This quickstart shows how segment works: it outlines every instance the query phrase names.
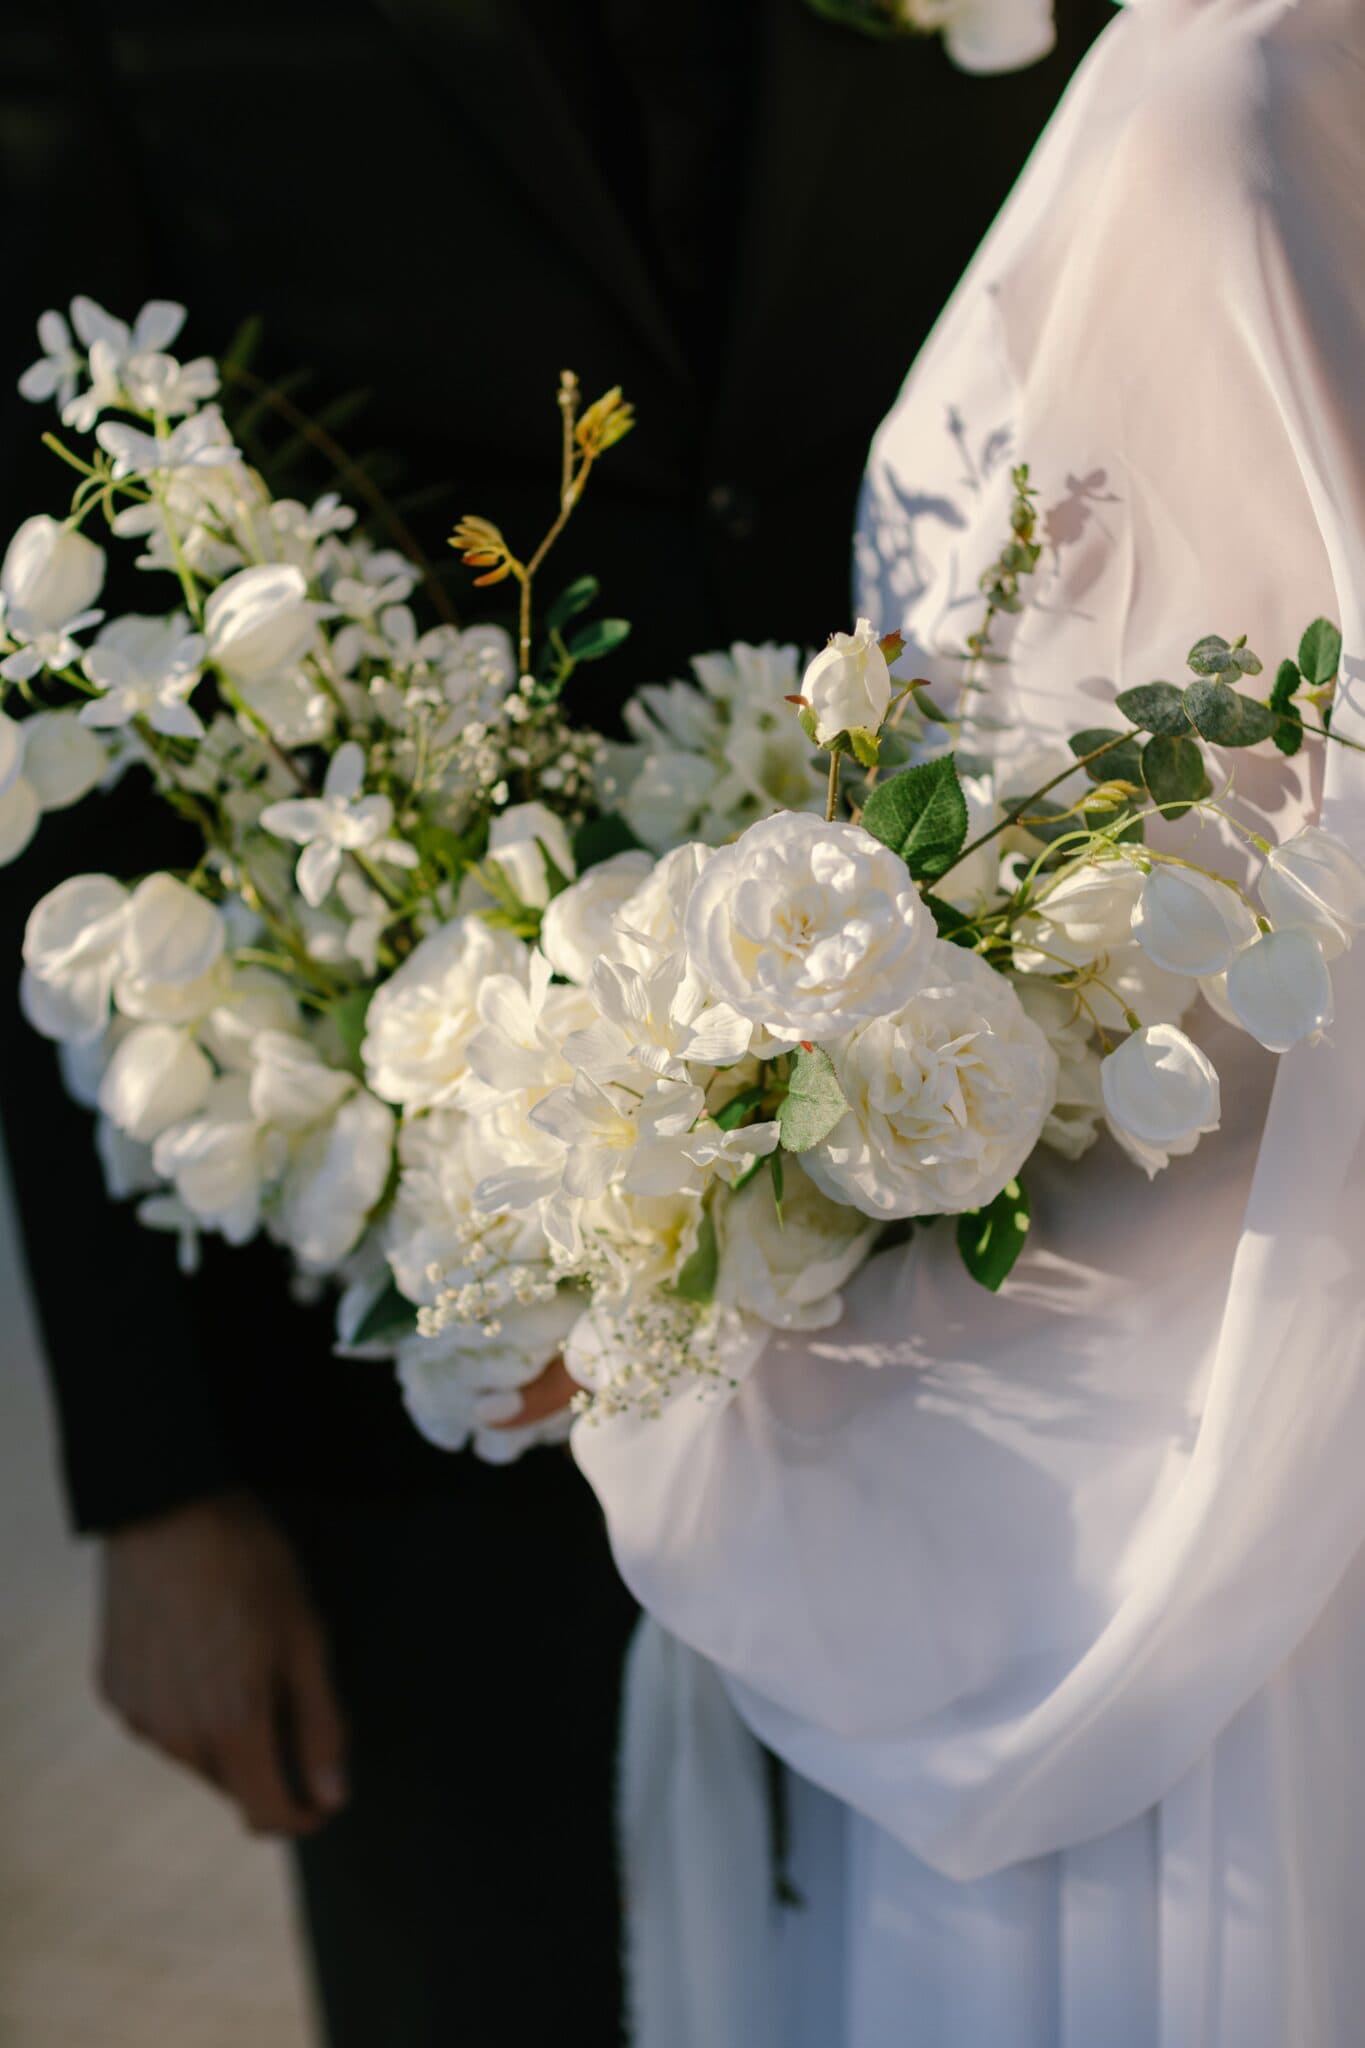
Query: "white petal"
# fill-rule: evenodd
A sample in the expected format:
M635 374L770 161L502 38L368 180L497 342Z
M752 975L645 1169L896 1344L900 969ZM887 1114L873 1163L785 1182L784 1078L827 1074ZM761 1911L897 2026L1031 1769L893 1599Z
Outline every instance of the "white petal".
M331 841L318 839L308 844L300 855L296 871L297 885L306 902L312 907L318 908L328 895L335 881L343 859L342 849Z
M1333 1018L1333 999L1330 973L1321 948L1309 930L1289 929L1267 933L1237 958L1227 973L1226 1003L1242 1027L1271 1051L1282 1052L1328 1028Z

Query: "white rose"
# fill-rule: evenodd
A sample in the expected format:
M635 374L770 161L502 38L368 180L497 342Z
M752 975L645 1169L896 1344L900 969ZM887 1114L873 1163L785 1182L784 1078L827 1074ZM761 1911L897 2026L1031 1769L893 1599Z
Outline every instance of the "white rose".
M1333 1023L1334 1007L1331 978L1315 929L1288 929L1263 934L1231 963L1223 985L1226 1007L1240 1025L1270 1051L1282 1053L1324 1031Z
M934 940L934 925L902 860L860 827L787 812L751 827L736 843L717 852L698 879L687 908L684 934L695 967L715 996L785 1041L834 1036L866 1019L897 1010L923 984L925 957Z
M399 969L380 987L370 1005L362 1054L369 1085L375 1094L412 1112L454 1103L468 1079L467 1043L479 1024L477 1000L480 983L492 973L511 973L524 980L530 959L527 950L512 934L491 928L476 917L457 918L421 942Z
M1318 936L1326 959L1335 958L1348 948L1355 933L1365 928L1365 865L1343 840L1319 827L1309 826L1269 853L1258 889L1266 910L1276 928L1308 927Z
M307 1135L286 1173L271 1231L289 1246L302 1267L325 1271L336 1266L354 1246L386 1186L392 1157L395 1120L392 1110L362 1089L354 1091L330 1119Z
M875 1019L829 1050L850 1109L826 1139L802 1158L809 1176L830 1196L880 1219L961 1212L985 1206L1013 1179L1037 1144L1056 1095L1057 1061L1041 1030L1029 1019L1009 982L964 950L935 941L926 964L929 983L894 1014Z
M91 606L101 591L105 574L105 555L98 545L49 516L39 514L24 521L13 536L0 567L0 591L7 610L22 614L31 632L52 632Z
M292 668L314 642L317 607L307 599L307 579L297 566L282 563L253 565L230 576L209 595L203 615L207 657L235 680L253 682Z
M714 856L711 848L695 842L675 848L664 856L621 906L615 921L618 939L612 953L642 972L682 947L686 911L698 878Z
M879 1229L843 1203L832 1202L791 1158L784 1167L784 1190L780 1214L768 1177L761 1174L736 1194L717 1199L713 1213L720 1251L715 1298L778 1328L811 1329L832 1326L842 1315L841 1287L868 1258Z
M1105 1108L1113 1135L1152 1178L1172 1157L1192 1152L1201 1136L1218 1128L1221 1111L1217 1071L1199 1047L1174 1025L1160 1024L1136 1031L1102 1063L1101 1080Z
M870 620L860 617L853 633L834 633L825 649L815 657L805 672L801 692L815 712L817 744L828 747L842 732L860 729L876 732L884 721L890 705L892 686L888 664Z
M597 864L549 903L541 927L540 947L557 974L585 986L598 959L610 957L618 950L619 940L613 924L618 913L653 870L654 863L648 851L630 849Z
M498 864L520 901L537 909L550 901L550 883L546 865L546 853L562 874L572 878L575 871L572 849L564 822L540 802L531 802L510 807L493 820L487 855Z
M1132 913L1132 930L1145 952L1160 967L1178 974L1195 977L1216 975L1226 970L1239 951L1253 942L1258 932L1255 916L1237 888L1201 871L1157 864L1147 878Z
M149 1144L171 1125L191 1116L204 1102L214 1075L211 1063L188 1032L169 1025L150 1023L138 1025L121 1040L104 1074L99 1091L99 1108L121 1132L140 1143Z
M122 884L105 875L72 876L40 900L28 918L23 946L25 969L19 994L26 1019L43 1035L63 1042L84 1043L98 1038L108 1023L113 987L124 956L128 894Z

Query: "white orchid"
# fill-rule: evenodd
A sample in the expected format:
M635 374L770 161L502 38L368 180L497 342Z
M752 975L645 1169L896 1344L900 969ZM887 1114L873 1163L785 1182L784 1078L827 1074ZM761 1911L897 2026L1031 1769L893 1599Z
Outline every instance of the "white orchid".
M367 859L410 869L418 865L417 851L406 842L389 836L393 820L393 802L383 794L365 795L366 753L358 742L343 743L330 760L320 797L289 799L266 807L259 820L266 831L302 846L296 869L297 885L306 903L316 908L331 893L347 853L363 853Z
M204 648L203 636L189 630L189 620L183 613L164 618L129 615L106 624L82 659L83 672L105 694L81 708L81 723L97 729L121 726L143 717L154 731L169 736L194 739L203 735L203 722L187 701L201 673Z

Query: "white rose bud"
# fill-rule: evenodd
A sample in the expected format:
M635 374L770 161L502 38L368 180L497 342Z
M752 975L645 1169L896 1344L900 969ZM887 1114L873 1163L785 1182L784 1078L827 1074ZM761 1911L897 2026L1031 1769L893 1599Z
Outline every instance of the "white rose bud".
M887 715L893 690L888 665L871 622L860 617L853 633L834 633L825 649L814 658L805 672L801 692L815 712L817 743L829 746L841 732L862 729L877 732Z
M1218 1074L1205 1054L1186 1034L1173 1025L1159 1024L1137 1030L1101 1064L1101 1084L1105 1109L1114 1135L1152 1177L1172 1156L1192 1151L1201 1136L1218 1128L1221 1112Z
M1308 927L1318 936L1325 958L1334 959L1347 949L1355 933L1365 928L1365 865L1342 839L1318 826L1309 826L1269 853L1258 890L1266 910L1276 928Z
M546 852L562 874L572 879L575 869L571 845L563 820L538 801L510 807L494 819L489 838L488 857L499 865L522 904L541 909L550 901L550 886L545 857Z
M1147 878L1132 914L1132 930L1150 959L1169 972L1195 977L1212 976L1223 972L1241 950L1255 941L1258 929L1254 913L1236 888L1198 870L1158 865Z
M0 590L8 609L24 614L32 629L45 631L57 628L92 605L104 584L105 556L100 546L45 514L25 520L13 536L0 569Z
M1239 1024L1269 1050L1281 1053L1327 1029L1333 1019L1333 997L1330 973L1314 931L1289 928L1265 934L1235 960L1228 971L1224 991L1225 1005Z
M173 1124L193 1114L205 1101L213 1076L212 1065L188 1032L164 1024L141 1024L134 1029L118 1044L100 1085L98 1107L123 1134L148 1145Z
M229 577L210 594L205 607L204 630L207 656L235 680L251 682L290 668L308 650L316 631L316 606L307 599L307 582L300 568L288 563L250 566Z

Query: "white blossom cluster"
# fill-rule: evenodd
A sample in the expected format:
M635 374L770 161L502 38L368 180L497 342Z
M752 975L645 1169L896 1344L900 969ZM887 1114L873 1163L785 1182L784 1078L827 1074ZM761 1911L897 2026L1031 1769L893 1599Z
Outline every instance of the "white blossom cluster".
M1331 963L1365 925L1365 865L1316 825L1264 853L1256 891L1102 824L1043 843L1023 803L1077 769L1074 754L961 776L948 756L887 778L889 733L917 729L891 641L861 619L803 667L794 647L741 645L694 660L692 680L642 687L627 707L627 744L569 729L542 678L523 676L501 628L423 624L419 568L364 538L341 500L276 501L230 440L213 363L169 356L183 311L154 303L128 327L83 299L39 325L45 353L22 387L96 440L67 519L26 519L0 563L0 860L17 857L42 820L139 766L204 836L198 866L135 881L76 874L35 906L24 943L23 1009L60 1048L69 1088L93 1110L108 1185L193 1260L205 1231L239 1245L262 1231L288 1249L302 1283L339 1282L342 1347L393 1360L413 1419L434 1441L502 1460L568 1429L568 1409L523 1423L523 1391L561 1358L595 1412L657 1408L679 1388L727 1389L751 1368L771 1334L835 1324L845 1287L889 1231L918 1218L996 1216L1021 1244L1028 1217L1018 1178L1040 1143L1075 1161L1107 1130L1150 1176L1219 1125L1218 1074L1183 1024L1198 997L1278 1053L1331 1026ZM106 618L97 514L175 598L161 610Z

